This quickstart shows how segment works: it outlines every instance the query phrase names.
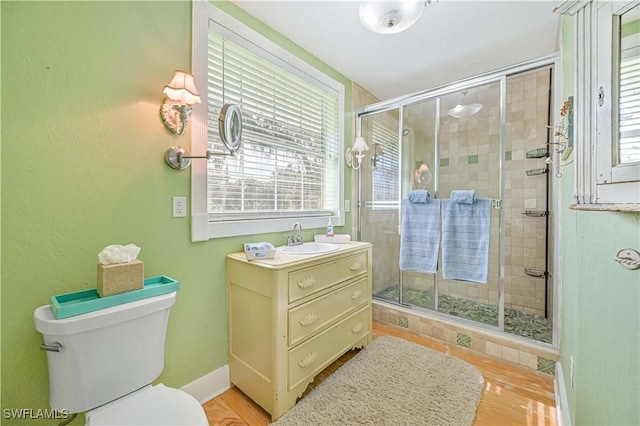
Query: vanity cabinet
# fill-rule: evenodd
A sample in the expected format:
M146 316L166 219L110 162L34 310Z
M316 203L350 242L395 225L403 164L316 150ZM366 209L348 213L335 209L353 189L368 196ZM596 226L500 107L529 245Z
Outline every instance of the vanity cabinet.
M229 293L229 316L230 338L229 369L230 381L268 412L276 419L293 406L317 374L350 349L365 346L372 341L371 272L371 247L369 243L354 242L340 245L337 251L312 255L295 255L278 252L274 259L247 261L244 252L227 255L227 281Z

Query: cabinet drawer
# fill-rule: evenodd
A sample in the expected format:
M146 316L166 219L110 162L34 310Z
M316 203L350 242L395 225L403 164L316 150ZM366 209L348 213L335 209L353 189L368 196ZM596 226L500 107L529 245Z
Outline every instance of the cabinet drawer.
M317 335L308 341L289 351L288 358L288 384L289 390L318 373L330 361L352 347L353 344L370 332L371 322L370 304L363 308L347 318Z
M293 302L328 287L366 272L368 270L367 253L360 253L355 255L322 264L305 269L296 271L289 273L288 282L289 294L289 303Z
M289 316L289 345L292 346L302 341L318 330L322 328L344 314L369 300L368 279L365 277L357 281L289 311L288 318Z

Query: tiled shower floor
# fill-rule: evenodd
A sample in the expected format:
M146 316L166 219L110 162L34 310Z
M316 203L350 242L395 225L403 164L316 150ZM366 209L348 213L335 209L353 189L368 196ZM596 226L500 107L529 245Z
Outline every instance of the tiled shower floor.
M527 314L515 309L505 308L505 331L517 335L548 343L552 343L552 325L550 320L542 316ZM490 305L444 295L439 295L439 312L457 316L482 323L497 326L498 322L498 306ZM408 304L426 308L434 307L434 295L433 290L418 290L410 288L403 288L403 302ZM398 301L398 286L393 286L372 295L376 297L393 301Z

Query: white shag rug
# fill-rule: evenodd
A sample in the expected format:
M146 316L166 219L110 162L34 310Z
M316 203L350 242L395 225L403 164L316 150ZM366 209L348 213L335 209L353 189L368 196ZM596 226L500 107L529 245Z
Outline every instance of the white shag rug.
M459 359L396 337L384 336L375 340L321 383L272 425L276 426L387 425L417 425L457 426L472 425L483 388L484 378L475 367Z

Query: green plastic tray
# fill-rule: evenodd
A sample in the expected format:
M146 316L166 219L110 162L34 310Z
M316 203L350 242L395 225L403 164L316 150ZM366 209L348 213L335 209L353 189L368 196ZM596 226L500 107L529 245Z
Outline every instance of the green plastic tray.
M53 296L52 295L50 305L56 319L62 319L118 305L168 293L178 290L179 286L179 282L167 276L156 276L144 280L144 287L141 289L104 297L100 297L96 289L91 289Z

